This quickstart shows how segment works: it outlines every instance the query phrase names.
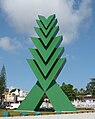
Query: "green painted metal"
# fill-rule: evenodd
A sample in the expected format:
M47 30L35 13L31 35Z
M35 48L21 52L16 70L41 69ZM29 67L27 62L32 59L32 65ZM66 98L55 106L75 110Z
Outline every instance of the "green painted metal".
M21 104L18 109L19 110L32 110L36 109L36 108L41 100L43 95L44 95L44 93L40 86L41 85L37 82L30 92L29 93L27 97L25 99Z
M64 48L59 46L62 41L63 37L61 36L56 36L59 30L59 26L56 26L57 22L57 20L55 17L55 15L52 15L47 18L47 19L43 16L38 16L40 20L36 20L39 27L40 28L35 27L35 30L39 37L40 38L31 37L32 40L36 47L36 49L30 48L29 49L34 58L35 59L27 59L27 61L34 73L37 78L38 81L37 82L25 99L21 104L18 109L19 110L38 110L42 102L45 95L46 95L52 104L56 112L57 111L76 111L76 109L75 108L61 89L56 82L56 80L65 63L66 63L66 58L61 58L63 51L64 53Z
M75 107L72 106L72 104L64 93L59 86L55 81L54 81L50 84L54 86L49 87L49 88L46 93L46 94L50 100L50 101L54 107L55 110L58 111L76 111ZM54 93L55 92L57 93Z
M55 63L57 58L62 54L63 50L63 48L60 48L56 49L56 50L54 54L51 58L49 62L46 64L43 62L37 51L38 50L32 49L30 49L30 50L32 54L35 59L35 61L36 61L38 65L45 77L46 77L48 73L52 67Z
M40 20L36 20L37 22L37 23L41 29L43 32L44 30L45 35L48 35L49 31L57 24L57 19L53 19L52 23L49 25L48 29L45 29L44 25L43 24Z
M42 22L46 29L47 29L49 25L52 21L54 18L55 20L55 14L50 16L46 19L44 16L42 16L38 15L39 18L41 22Z
M59 26L57 26L53 28L50 33L46 36L44 35L45 33L43 35L43 31L39 28L35 27L35 30L38 35L46 47L56 35L59 29Z
M59 46L62 40L62 36L59 36L53 39L53 40L48 47L44 48L46 47L43 47L43 44L40 39L32 37L32 41L33 41L39 53L41 54L42 58L43 60L44 58L45 63L49 58L51 54L52 56L52 54L56 47L57 48Z

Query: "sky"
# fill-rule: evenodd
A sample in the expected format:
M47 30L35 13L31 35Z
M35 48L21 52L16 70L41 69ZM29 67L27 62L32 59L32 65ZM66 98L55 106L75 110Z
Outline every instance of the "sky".
M64 81L66 84L70 84L74 85L74 88L85 88L88 82L90 82L90 78L94 78L95 76L95 0L46 0L0 0L0 71L4 63L6 69L6 73L7 85L9 88L11 86L25 90L31 90L32 88L35 84L37 80L26 60L28 58L33 58L28 48L34 48L34 45L30 37L34 36L38 37L34 30L34 26L37 26L36 19L38 19L38 15L41 15L46 17L47 19L49 15L55 14L58 21L59 31L58 35L63 35L63 40L60 47L64 47L65 50L62 56L62 57L66 57L67 61L56 81L60 86Z

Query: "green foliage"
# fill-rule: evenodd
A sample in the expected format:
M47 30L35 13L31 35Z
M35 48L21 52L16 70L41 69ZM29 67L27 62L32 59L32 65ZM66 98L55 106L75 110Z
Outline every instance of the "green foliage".
M89 95L95 96L95 78L91 78L91 81L87 84L86 89L86 94L91 94Z
M82 87L79 91L76 87L74 90L76 95L76 98L80 99L84 99L83 98L86 94L86 92Z
M0 97L2 103L3 95L4 91L5 93L6 85L6 74L5 67L4 64L1 70L0 77Z
M95 97L95 78L91 78L91 81L88 83L87 84L86 89L82 88L78 90L76 87L74 90L74 86L70 84L67 84L63 83L61 87L61 88L65 93L67 96L71 101L77 98L82 99L83 99L83 97L87 95L91 95L91 96Z
M73 85L69 84L67 84L63 83L61 87L61 88L70 100L72 101L76 98L76 94L74 88L73 90Z

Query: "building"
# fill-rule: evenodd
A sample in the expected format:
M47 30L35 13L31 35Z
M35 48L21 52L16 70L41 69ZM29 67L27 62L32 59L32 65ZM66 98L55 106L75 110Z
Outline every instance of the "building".
M4 94L4 102L5 104L10 105L12 103L20 103L24 100L28 93L27 91L24 91L20 89L16 88L8 88Z
M88 95L84 96L82 99L78 100L80 99L74 100L74 102L72 102L75 107L78 108L90 108L95 109L95 97L94 97L90 95Z

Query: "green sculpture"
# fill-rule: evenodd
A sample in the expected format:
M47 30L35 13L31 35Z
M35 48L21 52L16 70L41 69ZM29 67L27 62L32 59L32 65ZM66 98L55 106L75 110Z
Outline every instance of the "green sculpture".
M34 58L35 59L27 59L28 62L30 66L38 80L37 82L25 99L21 104L18 109L19 110L38 110L43 101L44 96L47 96L53 106L55 111L76 111L75 107L74 107L67 97L56 82L56 80L66 61L66 58L59 58L61 57L64 50L64 48L59 46L62 41L62 36L56 36L59 30L59 26L56 26L57 22L57 20L55 17L55 15L50 15L47 20L44 16L38 16L40 20L36 20L36 21L39 26L39 28L35 26L35 30L39 37L40 38L33 37L31 38L37 49L29 48L31 49L29 49Z

